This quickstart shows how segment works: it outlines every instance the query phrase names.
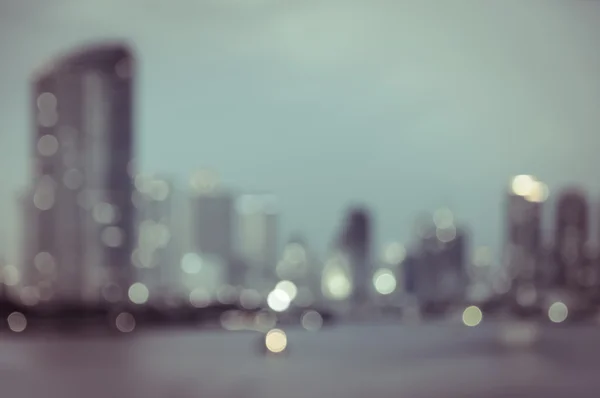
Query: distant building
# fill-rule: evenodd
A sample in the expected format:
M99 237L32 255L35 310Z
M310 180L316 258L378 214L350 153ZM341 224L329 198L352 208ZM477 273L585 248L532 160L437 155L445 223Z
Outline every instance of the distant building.
M579 291L594 282L594 276L590 272L590 260L587 256L586 247L589 238L588 211L588 204L585 194L576 190L567 190L562 192L558 199L556 215L554 248L555 276L553 285L562 288Z
M137 209L136 226L136 245L132 257L136 272L136 280L146 285L149 289L151 301L163 296L172 289L180 272L178 253L176 247L176 241L174 221L174 214L176 207L174 203L175 190L174 183L171 179L164 177L140 174L135 177L136 197L135 204Z
M407 289L419 302L425 308L442 309L448 306L462 303L466 296L468 286L467 261L466 255L468 251L467 238L466 232L456 226L452 214L449 210L445 209L444 219L440 215L425 223L422 219L417 228L418 242L407 258L404 269Z
M511 280L511 296L520 307L533 307L539 304L540 294L539 295L540 286L547 277L549 267L543 267L541 263L543 252L541 233L541 219L542 203L546 200L547 192L545 185L529 175L521 175L513 178L507 200L507 215L506 246L504 256L505 264Z
M207 170L196 172L191 181L192 192L191 197L192 237L191 242L193 251L225 268L219 271L226 284L236 285L238 281L235 274L234 253L235 233L235 204L233 195L221 188L216 174Z
M278 212L276 199L273 195L263 194L249 194L240 196L237 201L239 242L239 254L246 266L245 281L246 286L258 290L262 293L268 292L275 279L275 267L277 263L278 251Z
M278 279L292 281L298 288L298 301L307 305L322 301L321 283L321 279L323 268L322 264L311 251L305 239L299 235L294 235L288 241L284 247L282 255L276 267L276 272Z
M33 192L31 198L36 208L34 220L29 220L35 227L35 233L29 237L35 267L52 273L52 300L58 302L96 302L101 300L103 288L112 287L111 291L123 293L131 282L131 255L134 238L134 210L132 200L132 181L127 171L131 164L134 146L133 121L133 55L126 46L119 44L107 44L88 47L56 60L35 76L32 106L34 125L34 139L32 143L33 167ZM33 302L40 282L34 278L30 281L28 300Z
M339 246L343 253L347 256L352 272L352 301L355 303L366 303L369 299L371 288L371 277L373 270L371 262L372 228L372 219L368 210L360 207L349 209L348 216L340 237Z

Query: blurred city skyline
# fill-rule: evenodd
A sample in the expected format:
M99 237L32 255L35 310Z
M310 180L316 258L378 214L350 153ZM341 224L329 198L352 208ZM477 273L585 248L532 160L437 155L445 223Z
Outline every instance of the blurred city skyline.
M600 83L595 77L600 67L600 50L594 42L600 31L594 23L600 16L600 3L580 1L508 1L498 2L456 1L446 5L431 1L386 3L347 1L343 2L209 1L138 2L94 1L0 1L0 41L3 52L0 80L0 165L4 171L0 199L0 252L14 261L18 258L20 213L16 211L18 193L29 184L31 130L29 119L30 83L34 70L58 55L90 42L121 38L135 45L139 66L135 130L139 171L173 174L184 183L194 170L207 166L218 171L225 184L239 191L271 191L281 202L282 241L297 230L321 253L330 243L348 204L365 203L375 211L375 236L379 244L392 240L409 241L416 215L446 205L472 230L474 243L501 247L504 192L513 174L534 173L553 190L575 182L597 196L600 185L595 173L600 139L594 128L600 123Z

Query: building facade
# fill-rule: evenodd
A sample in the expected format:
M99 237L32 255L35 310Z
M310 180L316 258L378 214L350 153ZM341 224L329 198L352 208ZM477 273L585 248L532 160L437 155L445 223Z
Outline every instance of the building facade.
M238 242L238 252L245 265L245 286L255 289L262 293L268 293L275 281L275 269L278 257L278 212L276 199L273 195L265 194L247 194L239 197L237 203L238 220L237 227L239 233Z
M52 300L59 302L97 302L102 300L102 292L105 287L112 286L112 291L126 289L131 281L131 256L134 238L134 209L132 201L132 179L127 171L131 165L134 147L133 120L134 61L130 49L120 44L107 44L88 47L60 58L38 73L33 84L32 107L34 130L32 145L33 169L33 188L32 199L35 209L33 236L27 237L32 243L34 268L47 271L33 274L28 287L35 290L41 282L51 282Z

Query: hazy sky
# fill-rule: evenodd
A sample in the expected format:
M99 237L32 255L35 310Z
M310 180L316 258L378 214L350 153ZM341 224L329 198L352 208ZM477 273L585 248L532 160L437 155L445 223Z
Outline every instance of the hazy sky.
M0 0L0 165L3 177L0 195L0 243L15 258L17 237L16 192L27 184L30 125L28 119L28 79L33 69L55 54L95 39L127 38L137 45L140 62L137 126L139 169L172 173L184 178L200 166L217 168L225 182L242 190L270 190L281 198L283 238L295 230L303 231L314 246L323 250L338 227L344 207L353 200L368 203L375 211L378 240L407 239L416 214L447 204L473 229L476 243L500 246L502 231L502 195L510 175L530 172L548 183L552 191L569 182L584 184L595 196L600 190L600 43L600 2L567 0L363 0Z

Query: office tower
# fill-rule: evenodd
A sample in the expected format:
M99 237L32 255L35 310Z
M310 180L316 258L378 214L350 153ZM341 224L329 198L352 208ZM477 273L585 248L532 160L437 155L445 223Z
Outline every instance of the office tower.
M216 173L209 170L202 170L195 173L191 179L191 201L192 235L191 240L192 250L200 255L203 259L216 265L221 269L217 271L222 277L222 283L237 285L239 281L234 272L234 234L235 212L233 195L221 187Z
M246 287L257 289L263 294L268 293L275 280L274 270L277 262L278 246L278 212L276 199L273 195L265 194L246 194L237 199L239 242L239 254L246 266L245 279Z
M35 248L34 266L45 270L56 269L52 287L53 301L78 303L82 301L95 302L101 299L101 292L105 287L113 293L125 291L131 281L130 260L133 242L133 226L132 181L127 171L133 156L133 55L126 46L118 43L90 46L57 59L36 75L33 88L34 139L32 143L33 167L33 202L36 207L35 236L30 237ZM30 286L32 294L38 286Z
M302 236L295 234L288 241L284 247L282 255L276 267L276 273L279 280L289 281L293 282L298 289L297 299L296 302L301 304L308 305L321 300L321 283L322 265L311 252L306 241Z
M539 303L540 297L539 293L540 283L545 277L546 270L540 266L540 257L542 253L541 230L541 207L547 196L547 187L530 175L520 175L513 178L508 196L507 207L507 238L504 261L511 281L511 296L515 304L522 308L535 308Z
M370 254L372 235L371 228L371 216L367 209L360 207L355 207L348 210L348 217L343 228L339 243L342 251L347 256L352 272L352 301L356 304L362 304L368 301L371 289L371 276L372 270Z
M567 289L573 292L580 292L584 288L595 282L589 271L590 262L586 255L585 249L589 237L588 214L588 206L585 194L577 190L564 190L558 198L556 216L554 250L555 276L553 285L560 288Z
M174 269L179 271L179 265L177 255L175 251L173 235L175 229L173 223L174 201L174 184L171 179L161 176L140 174L135 177L135 203L137 210L136 223L137 227L136 234L137 240L135 249L132 255L133 264L137 267L136 280L146 285L150 292L151 301L161 298L170 290L174 282Z
M419 220L417 227L418 242L415 249L409 256L406 262L406 277L409 288L420 303L425 309L438 310L444 309L451 305L460 303L464 300L468 285L468 280L466 268L467 237L465 231L456 226L452 213L447 209L440 209L434 213L433 219Z
M377 266L378 266L373 275L372 281L378 302L381 304L399 304L406 296L407 292L406 269L405 262L407 253L404 245L398 242L392 242L387 244L382 248Z
M326 304L329 309L339 312L346 312L353 309L350 300L352 293L352 273L351 264L348 257L339 247L337 240L326 256L322 272L321 283L321 295L324 302L318 304Z

